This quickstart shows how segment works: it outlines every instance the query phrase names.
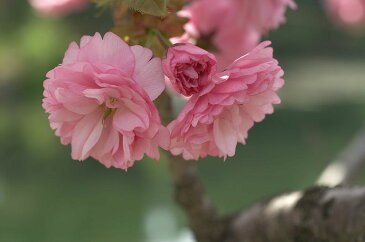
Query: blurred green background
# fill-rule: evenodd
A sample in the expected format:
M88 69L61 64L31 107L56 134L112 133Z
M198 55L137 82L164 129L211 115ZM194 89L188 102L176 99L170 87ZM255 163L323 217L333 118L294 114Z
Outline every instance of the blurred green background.
M97 17L99 11L91 6L84 12L57 19L48 19L37 16L25 1L0 0L0 242L118 242L123 241L160 242L167 241L190 242L189 233L185 228L183 214L172 200L172 191L165 163L146 160L137 163L127 172L115 169L107 169L92 159L79 163L70 159L70 147L62 146L49 127L47 116L41 108L42 84L46 72L61 62L64 52L71 41L80 39L82 35L108 31L112 26L112 19L108 12ZM280 93L283 100L274 115L269 116L250 131L247 146L239 145L236 156L227 160L208 158L197 163L209 194L221 213L229 213L279 192L304 188L312 185L328 162L333 159L365 123L365 31L347 30L333 25L324 13L319 0L297 0L300 9L288 12L288 22L276 31L264 37L273 41L276 56L286 71L286 85Z

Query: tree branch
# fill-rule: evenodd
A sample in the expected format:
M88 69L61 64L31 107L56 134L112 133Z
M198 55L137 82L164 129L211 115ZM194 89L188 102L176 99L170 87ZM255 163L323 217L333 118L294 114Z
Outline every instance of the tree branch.
M323 187L317 187L301 192L294 192L275 197L229 217L222 217L218 215L203 186L199 179L197 169L193 162L183 160L180 156L174 158L171 154L167 154L168 165L173 185L175 189L176 201L183 209L187 217L189 226L199 242L329 242L365 242L365 188L353 187L337 187L333 188ZM365 131L358 136L348 148L332 166L340 167L342 172L337 180L328 182L326 170L319 182L332 185L350 181L356 171L365 159L365 149L363 149L365 142ZM165 93L160 96L157 104L159 108L162 120L165 125L173 119L173 114L171 98ZM126 9L124 5L118 6L113 7L116 24L121 23L123 14Z
M231 222L231 228L224 242L235 242L239 241L244 242L365 242L365 189L358 187L337 187L333 188L323 187L315 187L303 192L294 192L275 197L265 202L260 203L238 214Z
M197 169L194 162L185 160L180 156L174 156L169 153L168 156L168 165L175 191L175 198L177 202L182 208L187 216L189 226L193 232L198 242L221 242L227 225L228 225L225 221L218 216L214 207L207 195L199 178ZM158 104L162 119L165 125L173 120L173 111L171 98L165 93L159 97Z
M175 198L177 202L182 208L187 216L189 226L193 232L198 242L221 242L227 224L218 216L214 207L206 193L198 177L198 173L195 165L190 161L186 161L179 157L174 157L170 155L169 162L169 168L175 189Z
M199 242L309 242L365 242L365 188L355 187L316 187L303 191L293 192L278 196L257 204L248 209L227 217L222 217L218 215L212 203L209 199L199 179L197 169L193 162L184 160L180 157L174 157L168 154L168 164L175 190L176 200L186 214L189 226ZM349 181L365 157L365 151L363 147L365 143L365 130L356 138L342 154L338 160L347 165L340 182ZM165 124L173 120L171 98L165 93L159 99L158 106Z
M341 184L348 184L352 182L356 175L359 169L363 167L365 160L365 128L360 132L358 133L344 151L331 163L327 167L321 175L316 184L321 185L335 186Z

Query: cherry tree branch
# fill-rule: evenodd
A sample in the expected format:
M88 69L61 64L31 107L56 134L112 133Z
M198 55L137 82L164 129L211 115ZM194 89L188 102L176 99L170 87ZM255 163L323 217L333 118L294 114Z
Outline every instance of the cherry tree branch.
M337 186L340 184L348 184L352 182L358 171L364 165L365 159L365 128L358 133L344 150L324 171L317 182L320 185L326 185L329 187L321 186L310 188L304 191L299 191L283 194L272 198L251 207L236 214L229 227L230 231L226 233L230 236L225 239L225 242L241 241L256 242L290 242L292 241L305 242L309 241L314 242L361 242L365 241L365 188L361 187Z
M203 186L199 178L198 172L194 162L185 160L180 156L174 156L169 153L167 157L169 170L175 191L175 197L176 201L184 211L187 217L189 226L193 232L196 238L200 242L218 242L222 241L222 237L226 228L227 223L225 223L223 219L219 217L212 203L207 195ZM166 124L173 120L173 112L171 99L165 92L159 99L158 105L163 122Z
M323 172L316 184L322 185L335 186L339 184L348 184L352 182L357 174L358 170L364 166L365 160L365 128L358 133L356 135L343 152L331 163L327 167Z
M304 191L298 191L279 195L227 217L219 216L202 185L194 162L184 160L180 157L168 156L168 164L175 192L177 202L183 210L187 217L188 223L198 242L305 242L361 242L365 242L365 188L357 187L326 187L322 186L314 187ZM363 131L349 146L339 158L344 162L349 162L342 181L348 181L357 169L365 156L365 152L362 148L365 140L365 134ZM161 115L165 123L172 120L172 106L170 97L165 94L159 100L159 110L162 110Z
M189 226L199 242L316 242L365 242L365 188L355 187L316 187L303 191L299 191L280 195L257 204L247 209L226 217L219 216L200 181L197 169L193 162L184 160L180 157L175 157L170 154L166 154L168 166L175 192L176 201L186 214ZM334 182L327 182L327 178L321 178L319 183L333 185L349 181L359 166L364 160L365 154L363 147L365 143L365 130L354 141L334 164L342 169L341 177ZM164 126L173 119L172 100L165 92L159 98L157 104ZM122 23L125 6L115 6L114 15L116 24ZM326 174L321 177L328 177Z
M189 219L189 224L198 241L243 242L353 242L365 242L365 187L315 187L302 191L297 191L276 196L263 202L258 203L247 209L241 211L226 219L219 218L215 221L220 221L219 226L208 223L201 227L193 225L199 221L203 225L205 221L199 219L199 216L191 216L191 214L189 206L195 207L195 205L182 206ZM217 233L217 228L222 228ZM190 189L187 185L186 189Z
M337 187L333 188L325 187L314 187L302 192L294 192L278 196L261 203L257 204L252 207L237 214L235 218L231 221L229 235L223 242L235 242L239 241L246 242L334 242L365 242L365 189L360 187Z
M226 224L223 219L219 217L212 203L207 195L203 186L200 181L196 166L190 161L186 161L179 157L174 157L170 155L169 161L169 168L172 179L172 182L175 188L175 198L177 202L185 212L187 216L189 226L193 232L198 242L218 242L222 241L224 233L226 229Z

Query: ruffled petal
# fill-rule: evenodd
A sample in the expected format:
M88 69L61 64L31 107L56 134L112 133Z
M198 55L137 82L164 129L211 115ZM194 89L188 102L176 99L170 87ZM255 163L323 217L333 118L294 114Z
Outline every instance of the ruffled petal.
M161 65L161 61L159 58L155 58L151 59L153 54L151 50L140 46L132 46L131 49L135 57L136 62L134 71L133 75L133 79L144 89L149 96L151 100L155 100L162 92L165 88L165 83Z

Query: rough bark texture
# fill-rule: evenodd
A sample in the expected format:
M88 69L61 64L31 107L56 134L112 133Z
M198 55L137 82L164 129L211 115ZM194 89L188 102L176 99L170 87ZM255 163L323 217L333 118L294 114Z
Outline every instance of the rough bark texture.
M183 160L181 158L171 157L169 163L169 169L172 176L172 181L175 188L175 199L187 215L188 223L198 242L220 242L224 240L225 232L229 224L222 218L218 216L201 183L198 178L196 166L192 162Z
M302 192L291 193L273 198L265 202L256 205L239 213L233 220L230 227L229 236L224 242L234 242L238 241L247 242L361 242L365 241L365 189L360 187L337 187L333 188L323 187L315 187Z

